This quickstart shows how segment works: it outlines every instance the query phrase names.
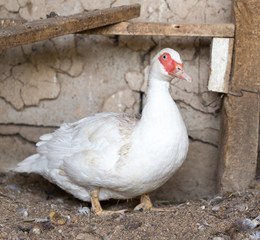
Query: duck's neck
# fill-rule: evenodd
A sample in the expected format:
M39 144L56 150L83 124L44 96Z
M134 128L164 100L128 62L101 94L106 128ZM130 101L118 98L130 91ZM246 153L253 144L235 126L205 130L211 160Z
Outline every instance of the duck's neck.
M153 115L156 119L157 117L155 116L161 117L158 115L163 114L168 114L170 109L170 112L174 104L175 105L171 96L170 97L169 88L170 84L168 81L164 81L158 80L154 78L151 78L149 82L149 86L147 96L147 101L145 106L143 110L143 117L147 116L148 114L150 119Z
M154 94L169 94L169 89L170 83L168 81L164 81L158 80L154 78L150 79L148 91L147 97L147 101L149 101L149 99L153 97Z
M145 106L142 113L142 117L140 121L139 126L145 133L149 132L149 134L158 135L153 132L160 132L164 134L176 126L175 123L180 121L181 119L178 109L171 96L169 90L170 83L166 81L161 81L153 79L150 79L148 92L147 99Z
M154 79L150 79L148 93L147 97L147 101L143 110L141 119L136 128L133 135L133 138L136 144L136 145L140 145L143 150L138 149L141 151L151 152L157 151L159 154L159 150L165 152L160 154L170 154L168 151L172 152L173 143L178 140L181 136L183 131L185 134L185 127L180 114L177 107L172 98L169 92L170 83L166 81L161 81Z

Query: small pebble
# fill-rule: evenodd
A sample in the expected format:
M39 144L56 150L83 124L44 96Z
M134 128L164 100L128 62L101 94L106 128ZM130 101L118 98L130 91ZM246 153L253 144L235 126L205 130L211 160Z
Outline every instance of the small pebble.
M213 226L211 224L207 223L206 219L203 223L203 225L210 227Z
M34 225L36 226L32 226L34 227L30 230L29 235L39 235L41 232L41 230L39 226L38 225Z
M57 202L62 203L65 201L61 198L57 198Z
M221 208L218 206L214 206L213 208L212 206L212 211L217 211Z
M202 225L199 225L198 228L199 231L202 231L206 228Z
M101 239L97 236L90 233L79 233L76 238L76 240L87 240L85 239L90 240L97 240Z
M11 184L10 184L5 187L11 190L14 191L22 190L21 189L21 187L17 185Z
M25 208L20 208L19 207L18 212L23 218L27 218L29 215L28 210Z
M209 205L216 204L222 201L222 197L220 196L216 196L216 197L210 200L208 204Z

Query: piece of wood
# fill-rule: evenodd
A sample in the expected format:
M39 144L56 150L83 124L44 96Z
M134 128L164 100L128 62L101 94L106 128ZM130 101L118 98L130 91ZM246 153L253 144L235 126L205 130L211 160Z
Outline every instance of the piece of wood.
M243 92L243 96L237 96L227 95L224 99L222 114L221 144L220 151L219 180L221 192L232 192L245 190L256 175L258 147L259 121L259 99L256 93Z
M232 59L233 47L234 38L213 38L211 46L211 56L210 75L208 85L208 90L211 91L224 93L228 93L229 89L230 75Z
M220 148L220 161L219 170L220 190L225 191L243 191L255 177L256 172L258 148L259 126L259 93L253 93L259 91L258 87L260 74L259 69L260 62L259 55L259 38L257 40L256 36L259 36L260 22L260 11L259 0L237 0L234 5L236 20L236 32L233 67L233 74L231 79L232 85L232 94L231 92L225 96L222 112L222 122ZM239 93L234 94L235 90Z
M113 35L122 35L145 36L190 36L205 37L234 38L235 24L178 24L164 23L142 22L121 22L119 23L113 24L106 26L80 32L80 33L87 34ZM0 19L0 29L5 27L19 25L26 22L21 20L5 19Z
M16 26L9 27L0 30L0 50L9 48L30 43L47 39L67 34L74 33L115 23L131 19L140 16L140 4L133 4L133 5L110 8L77 14L71 16L63 17L56 17L44 19L26 23Z
M232 92L239 92L242 90L246 90L256 92L260 92L260 64L259 60L260 46L260 0L237 0L234 5L234 10L236 22L236 36L234 62L234 71L232 81Z
M101 27L96 29L88 30L81 33L90 34L117 35L150 36L186 36L209 37L223 37L227 38L230 37L234 37L235 28L234 24L178 24L164 23L142 22L123 22L111 25L106 27Z
M22 24L26 22L25 20L8 19L0 19L0 29L12 26L16 26Z

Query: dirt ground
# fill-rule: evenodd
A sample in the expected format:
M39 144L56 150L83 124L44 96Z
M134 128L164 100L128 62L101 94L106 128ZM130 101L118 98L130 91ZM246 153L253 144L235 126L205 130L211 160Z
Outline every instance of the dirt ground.
M227 193L222 196L218 195L213 198L196 200L182 203L160 202L155 202L156 206L171 210L166 212L137 212L131 211L124 214L115 214L104 217L94 216L89 210L90 205L76 199L42 178L36 175L16 175L8 173L0 173L0 239L80 239L95 240L134 239L176 239L180 240L203 239L225 240L230 239L260 239L260 227L256 219L260 214L260 180L256 181L244 192ZM134 206L138 204L138 199L126 201L117 201L113 200L101 203L104 209L115 210L127 208L133 209Z

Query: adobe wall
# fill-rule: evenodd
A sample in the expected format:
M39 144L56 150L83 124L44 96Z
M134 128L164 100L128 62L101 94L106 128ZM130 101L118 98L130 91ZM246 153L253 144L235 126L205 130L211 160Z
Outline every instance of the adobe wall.
M178 105L188 129L190 140L190 146L187 160L179 171L162 187L153 193L153 197L162 200L181 200L201 197L214 194L216 190L216 178L218 159L218 147L220 123L220 110L221 102L220 95L208 91L210 39L200 38L152 37L129 37L123 36L117 37L78 35L69 35L3 51L0 54L0 161L2 170L15 164L35 152L35 145L40 135L55 130L62 122L71 122L98 112L105 111L136 113L140 111L147 87L147 82L150 60L161 48L168 47L176 49L181 54L186 72L194 79L192 84L178 80L173 81L171 87L172 95ZM141 17L133 21L148 21L182 23L231 23L232 7L232 0L221 0L217 1L203 0L160 0L142 0ZM52 10L62 15L68 15L84 11L139 2L119 0L107 1L77 0L73 1L59 0L55 1L19 0L0 1L0 17L33 20L46 17Z

